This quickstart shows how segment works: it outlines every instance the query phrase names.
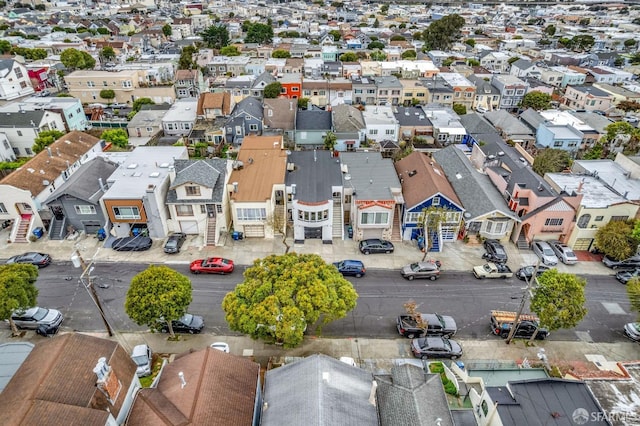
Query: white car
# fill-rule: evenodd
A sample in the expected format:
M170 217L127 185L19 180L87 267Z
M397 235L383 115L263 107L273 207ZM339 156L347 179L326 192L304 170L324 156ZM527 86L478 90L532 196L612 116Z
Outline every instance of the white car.
M558 259L550 245L544 241L533 241L532 245L532 249L534 253L538 256L545 265L550 266L554 266L558 264Z
M22 311L18 310L12 313L11 317L16 326L21 329L37 329L42 326L51 330L57 330L63 321L63 315L57 310L38 307L33 307Z
M113 109L116 108L126 108L129 106L125 103L121 103L115 102L117 103L112 103L108 105L108 107Z
M228 344L224 342L215 342L210 345L210 346L213 350L214 349L221 351L225 353L230 353L230 349Z
M565 264L569 265L573 265L577 263L578 259L576 255L571 248L564 244L559 241L551 241L550 245L552 249L555 253L559 260Z
M484 113L488 112L488 109L482 106L476 106L475 109L478 113Z

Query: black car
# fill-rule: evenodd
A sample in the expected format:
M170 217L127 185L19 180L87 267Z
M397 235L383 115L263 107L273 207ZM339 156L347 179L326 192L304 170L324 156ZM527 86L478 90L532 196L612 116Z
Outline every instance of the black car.
M371 253L391 253L394 251L394 247L392 243L388 241L379 239L366 239L359 242L359 249L361 253L367 255Z
M483 258L495 263L505 263L508 261L508 257L503 245L496 240L488 239L484 241L484 247L486 252L483 256Z
M197 334L201 332L204 327L204 321L203 317L186 313L180 319L172 321L172 327L174 332L180 333L184 333ZM166 333L169 331L168 325L166 322L161 325L160 330L161 332Z
M117 239L113 241L111 248L116 251L141 251L148 250L152 245L152 239L148 237L138 236L133 237L126 237Z
M333 263L333 264L343 276L350 276L361 277L366 273L365 268L363 262L356 260L344 260L342 261Z
M521 280L530 280L536 267L535 265L530 265L519 268L514 275ZM537 275L538 277L551 268L542 265L538 265Z
M515 332L513 336L515 338L526 338L528 339L536 333L536 340L545 340L549 334L548 330L543 328L539 328L537 323L533 321L524 320L519 322ZM509 335L513 326L512 324L508 323L503 323L498 334L503 338L506 339Z
M603 263L608 267L614 269L627 269L640 268L640 255L636 255L629 258L620 261L614 260L606 256L603 259Z
M640 277L640 268L635 268L637 269L620 271L616 273L616 279L620 282L626 285L630 279L638 277Z
M7 264L20 263L25 264L31 264L40 268L46 267L51 263L52 259L48 254L35 252L28 252L20 255L13 256L6 261Z
M179 253L182 246L186 239L186 234L182 233L172 233L167 239L164 245L164 252L170 254Z
M456 359L462 356L462 348L455 340L451 340L444 337L435 336L433 337L426 337L413 339L411 342L411 350L415 357L424 359L431 358L445 358Z

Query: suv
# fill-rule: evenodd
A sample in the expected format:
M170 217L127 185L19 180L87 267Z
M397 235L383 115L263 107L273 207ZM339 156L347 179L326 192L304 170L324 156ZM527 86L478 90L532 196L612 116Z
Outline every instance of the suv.
M508 257L503 245L496 240L488 239L484 241L484 246L486 253L481 257L495 263L505 263L508 261Z
M365 273L365 268L363 262L356 260L344 260L342 261L333 263L333 264L343 276L349 276L362 277Z
M543 241L533 241L532 246L532 250L545 265L552 266L556 266L558 262L558 258L551 247L547 242Z
M623 260L617 261L612 259L605 255L602 262L608 267L614 269L619 269L617 268L626 269L640 268L640 255L635 255Z
M543 340L547 338L549 334L548 330L539 327L539 320L535 315L529 314L521 314L518 321L516 330L513 337L530 338L537 330L536 339ZM508 337L514 324L516 315L518 315L514 312L500 311L491 311L491 316L490 320L491 330L493 334L498 335L505 339Z
M427 278L431 280L435 280L439 277L440 273L439 264L441 262L435 261L431 262L427 261L425 262L415 262L404 266L401 270L401 275L405 278L411 281L416 278Z
M576 255L571 248L564 244L559 241L552 241L550 244L551 247L560 261L568 265L572 265L577 263L578 259Z
M388 241L379 239L368 239L360 241L359 245L359 249L363 254L367 255L371 253L386 253L388 254L394 252L394 247L392 243Z

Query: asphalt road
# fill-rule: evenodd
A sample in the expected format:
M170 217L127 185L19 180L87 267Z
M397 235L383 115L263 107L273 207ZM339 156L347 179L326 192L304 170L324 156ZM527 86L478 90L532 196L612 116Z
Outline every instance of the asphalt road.
M458 336L482 339L496 339L489 331L489 311L493 309L517 311L523 292L524 282L516 279L476 280L471 273L443 272L439 280L405 280L396 271L368 269L364 278L349 278L359 295L357 307L347 317L324 326L322 332L323 336L344 337L354 336L387 338L396 337L395 318L404 311L403 304L412 299L418 303L421 312L436 312L454 317L458 325ZM625 341L622 331L623 324L634 320L624 286L610 276L588 276L586 293L588 314L575 330L557 330L551 334L551 340L607 342ZM37 283L39 290L38 305L61 310L65 316L64 327L71 330L86 331L103 331L104 327L97 310L79 280L80 272L68 263L57 263L41 270ZM169 265L179 272L190 276L193 286L193 301L188 312L204 316L205 320L205 332L222 335L235 335L227 326L220 306L224 295L241 282L243 266L238 266L233 274L225 276L213 275L190 275L186 265ZM97 264L92 273L108 319L116 330L126 332L146 329L134 324L124 312L124 304L130 279L147 265L131 263Z

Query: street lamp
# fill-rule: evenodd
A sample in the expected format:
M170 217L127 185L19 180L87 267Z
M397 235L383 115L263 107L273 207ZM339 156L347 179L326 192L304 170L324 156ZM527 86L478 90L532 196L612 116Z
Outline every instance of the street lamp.
M81 255L77 247L74 253L71 257L71 260L74 267L82 269L82 273L79 279L82 284L87 291L90 297L98 309L98 310L106 328L109 336L113 336L113 331L106 317L102 306L97 294L91 274L95 268L94 269L93 262L94 264L93 258L88 265Z

